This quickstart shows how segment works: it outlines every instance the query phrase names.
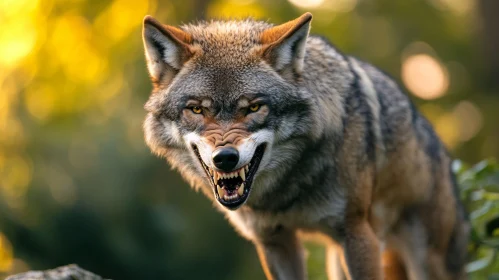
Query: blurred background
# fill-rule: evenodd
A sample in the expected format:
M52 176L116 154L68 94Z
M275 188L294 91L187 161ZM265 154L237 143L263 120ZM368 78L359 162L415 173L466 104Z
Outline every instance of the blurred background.
M454 156L468 163L499 155L499 1L495 0L229 0L136 1L116 0L93 1L73 0L0 0L0 277L32 269L45 269L72 263L111 279L264 279L253 245L238 236L206 198L190 189L166 163L152 155L144 144L141 126L145 113L143 106L151 90L144 61L141 37L142 18L149 13L162 22L175 25L198 19L229 16L235 18L251 16L275 23L291 20L306 11L313 12L312 32L328 38L342 50L375 64L403 84L418 107L430 120ZM324 279L323 252L320 247L309 246L310 279Z

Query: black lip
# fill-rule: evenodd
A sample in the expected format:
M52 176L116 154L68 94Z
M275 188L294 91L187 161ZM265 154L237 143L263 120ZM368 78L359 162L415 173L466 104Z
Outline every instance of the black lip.
M235 210L241 206L248 198L251 191L252 183L255 175L259 167L261 161L265 151L266 145L265 143L258 146L255 150L253 157L250 162L251 164L246 176L244 194L237 200L228 202L220 198L216 190L216 186L212 178L208 167L203 161L196 146L194 144L192 147L202 166L211 185L213 189L214 195L219 203L225 207L231 210Z

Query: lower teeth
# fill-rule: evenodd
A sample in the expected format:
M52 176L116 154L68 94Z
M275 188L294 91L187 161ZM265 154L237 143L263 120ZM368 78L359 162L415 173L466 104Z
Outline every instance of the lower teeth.
M236 199L244 195L245 184L243 182L236 191L238 192L231 195L228 195L226 190L218 185L217 186L217 192L219 197L222 198L227 201Z
M229 196L225 195L224 198L226 200L232 200L237 198L239 196L236 194L232 195Z

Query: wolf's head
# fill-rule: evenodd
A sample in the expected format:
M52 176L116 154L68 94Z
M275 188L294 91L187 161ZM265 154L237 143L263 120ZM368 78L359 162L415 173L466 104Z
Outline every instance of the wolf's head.
M161 24L148 15L144 20L143 37L148 70L154 87L153 92L145 107L148 113L144 126L147 144L157 154L165 157L191 182L200 182L205 188L209 188L219 203L230 209L236 209L246 202L252 190L252 184L262 172L275 169L289 159L290 147L287 143L306 135L310 128L304 116L310 106L306 98L307 93L301 90L300 82L311 15L307 13L292 21L278 26L252 20L236 21L215 21L183 26L179 28Z

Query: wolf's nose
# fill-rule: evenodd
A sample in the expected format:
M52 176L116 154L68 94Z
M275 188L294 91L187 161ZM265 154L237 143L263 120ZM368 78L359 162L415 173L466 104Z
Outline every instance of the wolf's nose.
M216 149L212 154L212 159L215 166L220 169L226 172L232 171L237 164L239 160L239 154L237 150L235 148L231 147L223 147Z

